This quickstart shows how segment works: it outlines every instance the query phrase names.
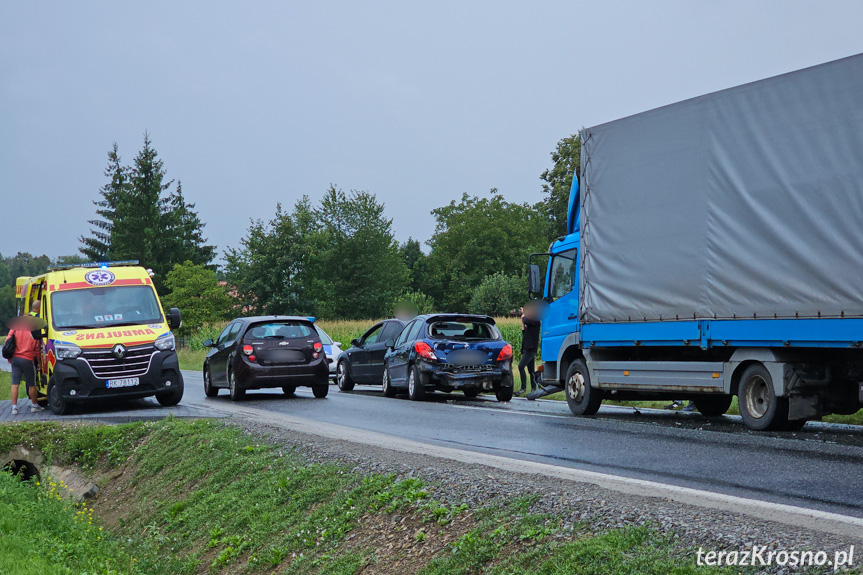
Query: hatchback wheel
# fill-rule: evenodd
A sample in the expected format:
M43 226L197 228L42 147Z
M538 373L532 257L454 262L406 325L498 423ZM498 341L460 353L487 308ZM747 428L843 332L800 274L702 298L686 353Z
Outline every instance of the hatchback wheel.
M292 385L287 385L282 387L283 394L286 396L295 396L296 386Z
M416 401L420 401L425 398L426 392L422 379L421 374L418 367L414 365L409 369L408 386L408 393L410 400Z
M329 384L327 383L325 384L317 384L312 386L313 394L315 398L325 398L328 394L329 388Z
M245 398L245 390L239 386L237 379L233 373L233 371L229 371L228 375L229 385L230 399L233 401L239 401Z

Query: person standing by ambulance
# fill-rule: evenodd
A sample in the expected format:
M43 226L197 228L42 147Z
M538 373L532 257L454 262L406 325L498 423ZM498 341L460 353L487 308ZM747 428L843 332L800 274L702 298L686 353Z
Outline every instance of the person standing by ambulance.
M41 346L39 341L33 338L30 331L12 328L5 340L14 337L15 348L13 356L9 361L11 365L11 382L10 397L12 405L11 410L12 415L18 415L17 403L20 381L24 379L28 395L31 401L31 412L44 411L37 403L36 374L36 361L41 352Z

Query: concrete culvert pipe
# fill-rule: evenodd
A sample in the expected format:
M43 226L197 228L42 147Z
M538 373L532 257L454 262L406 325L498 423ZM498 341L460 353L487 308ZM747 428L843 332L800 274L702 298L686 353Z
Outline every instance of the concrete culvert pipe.
M15 459L5 464L2 470L12 474L24 481L35 479L40 479L40 473L38 467L32 462L20 459Z

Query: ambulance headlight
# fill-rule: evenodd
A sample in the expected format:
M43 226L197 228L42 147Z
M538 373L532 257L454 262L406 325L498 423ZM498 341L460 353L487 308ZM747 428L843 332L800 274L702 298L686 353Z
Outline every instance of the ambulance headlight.
M162 351L167 351L175 349L175 340L174 335L170 332L169 332L161 336L156 339L154 344L156 348Z
M67 343L55 343L54 350L55 357L59 360L68 359L74 359L80 356L82 352L81 348L75 344Z

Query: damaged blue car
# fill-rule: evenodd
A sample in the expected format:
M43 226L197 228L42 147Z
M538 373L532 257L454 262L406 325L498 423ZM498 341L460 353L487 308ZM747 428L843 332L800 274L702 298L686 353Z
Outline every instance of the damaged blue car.
M391 398L400 392L407 392L411 400L423 400L428 392L441 391L446 392L461 391L470 399L485 391L494 392L498 401L510 401L513 395L512 346L503 339L492 317L478 315L452 314L428 314L416 317L402 330L397 339L386 341L388 351L385 355L382 386L384 395Z

